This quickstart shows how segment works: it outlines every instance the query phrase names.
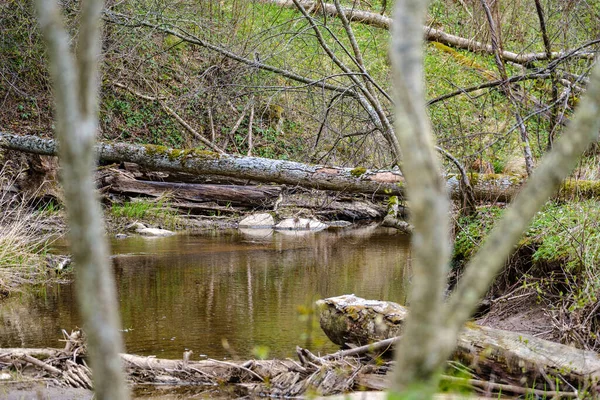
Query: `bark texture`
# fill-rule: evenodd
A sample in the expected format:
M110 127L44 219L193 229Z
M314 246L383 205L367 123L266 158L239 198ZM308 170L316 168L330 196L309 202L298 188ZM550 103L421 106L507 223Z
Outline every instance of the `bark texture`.
M404 180L399 171L379 171L362 168L344 168L305 164L296 162L255 157L224 155L212 152L192 149L182 150L150 145L135 145L123 143L101 143L96 146L97 157L104 162L132 162L153 170L186 172L198 175L217 175L263 182L272 182L317 189L378 194L401 195ZM0 146L11 149L46 155L55 155L57 148L55 141L29 136L18 136L0 132Z
M443 305L450 254L449 224L450 204L434 146L433 135L425 107L422 46L420 37L416 35L426 15L428 1L418 0L402 0L397 2L391 52L394 69L393 80L396 90L396 131L400 145L405 155L403 170L407 184L407 197L410 204L410 221L413 226L411 246L412 260L412 271L411 292L409 296L412 311L396 354L397 366L393 374L392 390L397 392L414 391L417 397L427 398L433 395L437 386L437 376L431 372L440 369L448 356L438 350L443 330ZM423 385L414 389L415 384Z
M123 143L105 144L99 143L96 148L100 161L122 163L138 177L146 180L191 181L207 179L212 182L241 186L249 180L294 185L310 188L371 194L397 195L402 196L404 192L404 179L399 171L384 170L376 171L359 168L342 168L327 166L320 166L254 157L234 156L221 156L215 153L173 149L150 145L142 146ZM512 175L467 173L474 192L475 199L482 202L509 202L515 197L525 183L525 178L520 175ZM32 136L20 136L0 132L0 147L40 155L57 155L55 141ZM565 180L554 195L558 199L587 198L600 197L600 181L576 180ZM461 176L450 174L445 176L447 189L455 200L462 200L460 188ZM151 171L171 171L168 177L138 172L140 165ZM185 155L183 162L171 158L176 155Z
M212 202L222 205L229 205L251 207L268 207L273 205L281 193L281 187L273 186L250 186L182 183L146 181L137 180L125 173L114 172L103 178L102 185L112 192L123 194L156 197L168 196L171 200L203 203Z

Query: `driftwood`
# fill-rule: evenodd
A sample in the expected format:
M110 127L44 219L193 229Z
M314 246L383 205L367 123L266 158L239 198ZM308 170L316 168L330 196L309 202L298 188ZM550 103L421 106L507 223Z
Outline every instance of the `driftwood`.
M359 199L360 196L338 196L325 192L317 192L315 191L309 192L302 190L290 193L284 195L282 200L278 207L279 209L292 208L300 208L310 210L317 216L331 220L347 220L351 221L362 220L379 220L385 216L387 210L382 205L363 199Z
M303 349L298 349L300 362L290 360L269 360L231 361L208 360L196 361L189 360L192 352L186 351L181 360L172 360L126 354L121 355L128 381L134 385L203 386L213 388L224 384L235 385L243 395L278 397L292 397L301 395L309 390L313 393L324 395L347 392L354 388L359 373L370 373L385 372L390 366L364 366L356 359L338 357L329 361L322 360ZM36 368L38 372L36 378L50 376L52 384L64 387L76 387L91 388L91 371L83 365L84 360L63 349L42 348L42 349L0 348L0 365L13 366L21 371L28 364Z
M580 391L587 391L593 395L597 394L597 386L600 380L600 356L595 352L578 349L523 334L490 328L469 323L460 334L453 358L477 372L485 374L493 373L497 377L511 384L533 388L540 384L544 386L557 385L556 389L565 390L574 388ZM408 315L408 310L404 307L391 302L365 300L352 295L346 295L317 301L322 329L333 342L342 346L355 345L363 345L400 335L402 330L402 323Z
M202 203L211 202L221 205L230 205L252 207L271 207L281 194L281 187L273 186L250 186L202 184L144 181L137 180L129 174L115 170L111 171L105 171L102 183L109 191L122 194L135 195L143 195L153 197L169 196L169 198L177 201Z
M120 354L130 385L180 387L184 386L214 388L235 385L237 394L245 396L293 397L302 395L308 391L322 396L362 389L387 390L388 379L386 375L392 367L391 363L378 357L386 351L399 339L395 337L383 341L323 356L317 356L305 349L297 348L298 363L290 359L277 360L222 361L209 359L192 361L193 351L185 351L181 360L160 359L153 356L144 356ZM42 348L38 349L0 348L0 367L12 367L24 374L18 380L31 376L48 380L54 386L92 389L91 372L85 364L86 353L80 332L76 331L70 335L65 334L67 343L64 349ZM533 394L550 398L556 396L563 398L576 397L586 392L568 387L573 370L579 366L576 360L562 360L573 364L568 369L552 370L553 374L545 375L546 371L541 369L539 373L547 379L554 378L560 374L560 388L552 385L540 389L530 382L508 383L492 382L471 378L467 379L445 376L441 379L463 386L482 388L489 393ZM403 319L407 311L394 303L368 302L363 300L361 304L347 305L344 315L352 314L351 318L359 321L368 315L365 305L378 309L377 316L370 321L381 324L381 317L398 322L399 315ZM477 361L476 367L480 367L488 361L482 360L483 351L468 350L471 358ZM481 345L480 337L491 334L487 332L482 336L464 336L470 347ZM516 374L522 373L530 364L519 364L520 359L515 358ZM590 357L587 372L593 371L595 360ZM486 353L489 358L497 351L488 347ZM377 356L380 360L374 364L368 354ZM581 389L584 379L577 381L576 389ZM495 379L504 377L496 368ZM521 347L530 345L526 340L520 340ZM328 299L329 303L341 305L339 301ZM459 342L461 348L468 346ZM548 381L542 379L542 386ZM579 377L589 379L589 375Z

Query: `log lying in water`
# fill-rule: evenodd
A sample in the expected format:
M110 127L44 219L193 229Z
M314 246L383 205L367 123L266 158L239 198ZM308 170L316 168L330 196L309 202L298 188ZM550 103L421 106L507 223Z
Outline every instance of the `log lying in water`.
M600 356L595 352L578 349L523 334L490 328L468 323L460 334L453 358L477 371L493 371L497 376L511 383L518 383L530 388L540 383L560 382L578 389L587 389L596 393L596 386L600 380ZM390 302L365 300L352 295L346 295L317 301L322 329L333 342L341 346L352 345L363 345L400 335L403 323L409 311L403 306Z

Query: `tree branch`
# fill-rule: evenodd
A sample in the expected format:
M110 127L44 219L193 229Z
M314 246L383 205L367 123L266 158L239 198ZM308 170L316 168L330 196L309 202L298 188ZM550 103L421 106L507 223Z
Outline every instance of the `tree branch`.
M420 26L427 41L435 41L458 48L476 52L482 52L493 55L494 51L491 45L486 44L447 33L441 30L425 26ZM344 8L344 13L348 20L389 30L392 24L392 19L378 14L360 10ZM529 64L535 61L548 60L548 56L546 52L532 53L517 53L503 50L501 54L502 59L519 64ZM340 16L334 4L324 3L318 12L336 17ZM256 0L260 2L272 4L288 8L295 8L291 0ZM557 52L552 52L551 59L557 59L572 51L569 50ZM578 51L577 57L589 59L594 59L594 53L581 53ZM310 9L314 6L315 2L308 0L301 1L305 8Z

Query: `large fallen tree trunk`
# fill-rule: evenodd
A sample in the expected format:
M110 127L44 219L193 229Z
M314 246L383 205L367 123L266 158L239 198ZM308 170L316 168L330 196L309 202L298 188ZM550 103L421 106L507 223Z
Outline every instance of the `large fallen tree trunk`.
M345 168L305 164L303 163L254 157L223 155L212 152L193 149L172 149L161 146L120 143L102 143L97 146L97 152L101 162L132 162L151 170L206 175L221 176L260 182L268 182L324 190L330 190L344 192L403 196L404 179L400 172L395 170L369 170L362 168ZM516 195L524 182L524 177L510 175L469 173L476 200L488 202L508 202ZM30 136L21 136L0 132L0 146L8 149L43 155L56 155L56 146L54 140ZM567 180L556 195L558 199L591 198L600 196L600 181ZM449 174L446 177L449 191L454 199L461 199L459 175Z
M159 197L168 196L171 200L202 203L213 202L219 205L230 205L248 207L261 207L266 208L272 206L281 194L281 186L253 186L181 183L167 182L143 181L137 180L129 174L113 170L102 179L102 185L112 192L131 195L143 195L153 197Z
M438 29L427 26L423 26L423 30L426 40L438 42L458 48L478 52L482 52L493 55L494 51L491 45L450 34ZM344 13L349 20L389 30L392 22L391 18L375 13L355 9L343 8ZM527 64L539 60L546 60L550 57L546 52L518 53L502 50L499 55L505 60L521 64ZM324 13L331 16L337 16L338 12L334 4L324 3L305 0L301 0L300 3L304 8L313 12ZM568 55L573 56L582 56L586 58L592 59L595 53L583 53L579 54L571 51L562 51L560 52L553 52L549 55L553 59ZM259 0L260 2L272 4L288 8L296 8L292 0Z
M104 162L133 162L150 169L226 176L264 182L271 182L324 190L329 190L375 194L402 195L403 179L400 173L395 171L372 171L361 168L345 168L311 165L296 162L255 157L224 155L208 151L193 149L180 150L151 145L137 145L122 143L100 143L96 148L100 160ZM56 144L54 140L28 136L20 136L0 132L0 147L43 155L56 155Z
M517 383L531 388L540 383L560 382L561 387L574 387L583 391L588 390L597 395L596 386L600 380L600 356L595 352L578 349L523 334L480 326L471 323L466 325L459 337L456 351L453 357L475 371L493 371L496 377L512 383ZM409 313L405 307L392 302L365 300L352 295L346 295L317 301L317 305L322 329L333 342L341 346L354 345L364 345L401 335L403 323Z

